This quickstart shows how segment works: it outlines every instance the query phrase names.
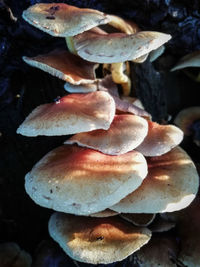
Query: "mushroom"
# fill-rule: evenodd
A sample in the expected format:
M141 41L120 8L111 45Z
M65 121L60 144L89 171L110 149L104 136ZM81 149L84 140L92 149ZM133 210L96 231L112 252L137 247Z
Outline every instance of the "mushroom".
M148 175L139 188L127 196L118 203L112 207L110 209L120 213L156 213L171 212L185 208L193 201L197 193L199 184L199 177L193 162L184 150L179 147L176 147L171 151L161 156L148 158L147 162L148 164Z
M38 204L44 207L51 208L58 211L80 215L86 215L104 210L118 202L127 195L138 188L147 174L147 166L145 158L138 152L132 151L119 156L110 156L91 149L78 147L73 145L64 145L50 152L39 161L25 177L25 188L30 197Z
M31 58L29 57L23 57L23 60L28 64L34 67L36 67L57 77L65 81L74 85L93 83L96 79L95 70L98 66L98 64L92 63L84 60L77 56L70 53L70 52L63 50L59 50L57 49L47 54L41 55Z
M136 226L147 226L151 224L154 220L156 215L154 214L144 214L140 213L142 214L132 213L121 213L120 216L121 217L129 222L130 222Z
M182 57L178 62L171 70L172 71L174 71L184 69L190 67L200 67L200 51L197 51L190 53L185 56ZM200 74L199 74L196 76L195 76L190 72L184 71L186 74L187 75L195 81L198 82L200 82Z
M115 115L114 119L110 126L109 130L96 130L84 133L80 133L73 136L69 139L65 141L65 144L77 144L80 146L91 148L102 152L103 153L111 155L120 155L132 150L141 144L147 134L148 130L148 124L146 120L138 116L126 114L124 115Z
M69 256L76 260L87 263L96 264L108 264L114 262L123 260L131 254L139 249L149 241L152 233L146 228L136 227L126 222L117 216L106 218L79 217L71 215L59 213L54 213L49 220L49 231L50 235L61 247Z
M119 213L116 212L109 209L108 209L95 213L90 214L89 216L94 217L100 218L104 218L118 215Z
M183 132L177 127L173 125L161 125L155 122L149 121L148 122L148 133L144 140L144 141L135 149L140 152L145 156L159 156L168 152L173 148L180 144L183 138Z
M182 110L177 114L174 120L174 123L183 131L186 136L188 136L192 135L193 137L194 142L199 146L200 146L200 106L192 106L194 107L189 107Z
M112 98L108 93L104 92L93 92L86 94L71 94L63 97L54 103L45 104L41 105L34 109L20 126L17 130L17 133L28 136L32 136L45 135L49 136L58 135L65 135L72 134L80 132L89 131L96 129L108 129L114 117L115 111L115 104Z

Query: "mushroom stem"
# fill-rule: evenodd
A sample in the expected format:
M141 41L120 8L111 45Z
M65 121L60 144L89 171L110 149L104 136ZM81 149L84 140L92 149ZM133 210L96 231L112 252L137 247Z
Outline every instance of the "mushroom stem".
M70 52L73 54L77 55L77 52L74 46L73 36L72 38L71 36L69 37L64 38L66 39L67 46Z
M111 68L112 78L114 82L121 85L123 89L123 93L126 97L127 96L130 94L131 86L131 81L129 77L124 73L123 72L123 62L119 62L121 63L113 63L111 64Z
M132 22L132 25L131 25L123 20L123 19L117 16L111 15L109 15L110 22L108 22L108 24L121 31L122 32L126 33L127 34L132 34L137 32L138 31L138 27L135 23L135 26Z

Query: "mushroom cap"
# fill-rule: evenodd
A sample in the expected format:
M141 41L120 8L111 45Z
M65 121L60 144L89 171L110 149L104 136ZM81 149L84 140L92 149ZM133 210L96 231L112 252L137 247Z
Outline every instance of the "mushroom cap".
M193 162L184 150L183 150L178 146L168 153L158 157L153 157L148 159L148 175L139 188L127 196L114 206L109 208L120 213L156 213L171 212L185 208L191 203L197 193L199 184L199 177Z
M93 92L86 94L71 94L60 98L57 102L46 104L41 105L34 109L20 126L17 130L17 133L27 136L32 136L45 135L49 136L58 135L65 135L74 134L79 132L90 131L96 129L108 129L114 117L115 111L115 104L112 97L108 93L104 92Z
M134 213L121 213L120 216L121 217L126 220L130 222L136 226L147 226L151 224L155 218L156 214L150 214L140 213L142 214Z
M138 146L143 140L147 134L148 130L148 124L146 120L138 116L126 114L127 115L115 115L114 119L111 124L109 130L96 130L84 133L80 133L73 136L69 139L65 141L65 144L77 144L81 146L91 148L102 152L103 153L111 155L120 155L132 150Z
M102 218L114 216L118 215L119 213L116 212L112 210L108 209L95 213L90 214L89 216L93 217Z
M68 145L64 145L50 152L39 161L34 167L31 172L26 175L25 180L25 187L27 192L34 201L38 204L45 207L51 208L55 210L73 214L86 215L101 211L113 205L140 186L147 173L147 166L146 161L142 154L134 151L118 156L110 156L91 149Z
M132 60L142 56L157 48L169 40L171 37L170 35L158 32L145 31L141 31L135 34L128 35L123 33L113 33L109 34L101 33L95 28L91 30L75 36L73 37L74 41L74 45L78 55L84 59L92 62L103 63L114 63L123 62L128 60Z
M200 120L200 106L192 106L194 107L189 107L182 110L178 113L174 120L174 123L183 131L185 135L189 135L192 134L190 127L196 120Z
M147 245L143 247L132 256L136 258L136 259L139 264L140 267L175 267L178 265L171 260L171 259L178 254L178 246L176 242L175 238L163 237L154 237L153 235L153 237Z
M96 82L87 84L75 85L71 84L67 82L64 84L64 88L67 92L74 93L86 93L93 92L97 91L97 84L95 83Z
M200 51L197 51L190 53L180 59L176 65L170 70L173 71L189 67L200 67Z
M62 248L69 256L76 260L83 262L95 264L101 263L106 264L122 260L137 250L148 242L151 237L151 232L146 228L142 228L136 227L126 222L117 216L106 218L97 218L73 216L68 214L54 213L49 220L49 231L50 235Z
M39 3L41 4L36 4L30 7L24 11L22 16L27 22L45 32L53 36L62 37L73 36L88 30L94 27L99 25L108 23L110 20L108 16L101 12L96 10L83 8L78 8L67 4L61 3Z
M60 50L56 49L46 54L33 57L32 58L23 56L23 59L26 63L32 66L40 69L50 74L70 83L77 85L82 84L93 83L96 79L95 69L98 67L98 64L91 63L86 61L75 55L65 50Z
M183 132L177 127L173 125L161 125L157 123L150 121L148 121L148 133L144 140L144 141L135 149L140 152L145 156L159 156L168 152L173 148L180 144L183 139Z

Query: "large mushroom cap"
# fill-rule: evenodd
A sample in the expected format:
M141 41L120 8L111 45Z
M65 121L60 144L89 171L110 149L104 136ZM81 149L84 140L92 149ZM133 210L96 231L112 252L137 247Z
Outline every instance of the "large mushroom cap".
M92 28L101 24L105 24L110 21L109 17L103 13L99 11L91 9L78 8L67 4L61 3L41 3L32 6L23 12L23 18L28 22L34 26L54 36L65 37L69 36L73 36L88 30Z
M95 264L102 263L106 264L122 260L137 250L149 241L152 233L146 228L135 227L118 217L102 218L98 218L82 217L58 213L54 213L51 217L49 223L49 232L51 236L62 248L69 256L76 260L83 262Z
M114 117L115 111L115 104L113 99L108 93L104 92L93 92L86 94L71 94L61 98L57 102L48 104L44 104L39 106L35 109L29 115L17 130L17 133L28 136L32 136L45 135L49 136L58 135L65 135L72 134L80 132L84 132L90 131L96 129L108 129Z
M115 115L113 122L108 130L96 130L85 133L80 133L73 136L64 143L67 144L72 144L76 143L81 146L86 147L92 148L102 152L106 154L115 155L119 155L127 152L132 150L138 146L143 140L147 134L148 128L148 124L146 120L138 116L125 114L127 115Z
M68 145L64 145L50 152L35 165L31 172L26 175L25 187L27 192L35 202L42 206L69 213L85 215L101 211L118 202L124 197L137 188L141 184L147 173L147 166L144 156L138 152L132 151L119 156L114 156L106 155L95 150Z
M74 85L93 83L96 78L95 70L98 66L98 64L91 63L86 61L75 55L65 50L59 50L57 49L47 54L41 55L36 56L31 58L29 57L23 57L23 60L28 64L32 66L40 69L51 74L52 75L57 77Z
M142 56L157 48L169 40L171 37L170 35L158 32L142 31L135 34L128 35L123 33L115 33L107 34L99 31L95 28L91 30L75 36L73 37L74 41L74 45L77 52L79 56L86 60L93 62L102 63L114 63L123 62L128 60L132 60Z
M186 207L191 203L198 191L199 181L198 174L194 165L194 164L188 155L180 147L176 147L171 151L161 156L148 159L148 176L137 190L130 194L114 206L109 208L117 212L130 213L155 213L170 212L182 209Z
M173 125L161 125L157 123L150 121L148 121L148 133L144 140L136 149L136 150L140 152L145 156L159 156L168 152L173 148L180 144L183 139L183 133L180 129Z

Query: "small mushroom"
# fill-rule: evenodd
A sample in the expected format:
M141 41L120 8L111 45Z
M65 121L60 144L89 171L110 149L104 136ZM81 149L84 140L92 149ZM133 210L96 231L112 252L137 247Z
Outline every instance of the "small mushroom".
M193 107L185 108L178 113L174 120L174 123L179 127L180 127L186 136L192 136L194 143L198 146L200 146L200 106L195 106Z
M114 119L110 126L109 130L96 130L84 133L80 133L73 136L64 143L67 144L77 144L81 146L91 148L102 152L103 153L111 155L118 155L123 154L134 149L141 144L147 134L148 130L148 124L146 120L138 116L126 114L127 115L115 115Z
M42 158L25 177L25 185L26 191L33 200L39 205L63 212L81 215L87 215L101 211L113 205L140 186L147 173L147 166L146 161L142 154L134 151L118 156L110 156L91 149L69 145L65 145L55 149Z
M80 132L89 131L96 129L108 129L114 117L115 111L115 104L113 99L108 93L104 92L93 92L86 94L71 94L63 97L54 103L45 104L41 105L34 109L20 126L17 130L17 133L27 136L32 136L45 135L49 136L58 135L65 135L72 134Z
M28 57L23 57L23 60L28 64L32 66L40 69L67 82L75 85L93 83L96 79L95 70L99 65L83 60L79 57L67 51L63 50L58 50L58 49L46 54L37 56L32 58Z
M198 190L199 182L198 174L193 162L184 150L179 147L176 147L171 151L161 156L149 158L147 161L148 165L148 175L139 188L120 201L119 203L109 208L120 213L156 213L171 212L185 208L192 202L196 195Z
M183 138L183 132L177 127L173 125L161 125L155 122L149 121L148 122L148 133L144 140L136 149L136 150L140 152L145 156L159 156L168 152L173 148L180 144Z
M135 213L121 213L120 216L121 217L126 220L130 222L136 226L147 226L149 225L154 221L156 214L148 214L143 213L139 214Z
M54 213L49 220L49 231L50 235L61 247L69 256L76 260L87 263L96 264L108 264L114 262L123 260L131 254L139 249L149 241L151 237L151 232L146 228L136 227L115 216L107 218L98 218L82 217L58 213Z

